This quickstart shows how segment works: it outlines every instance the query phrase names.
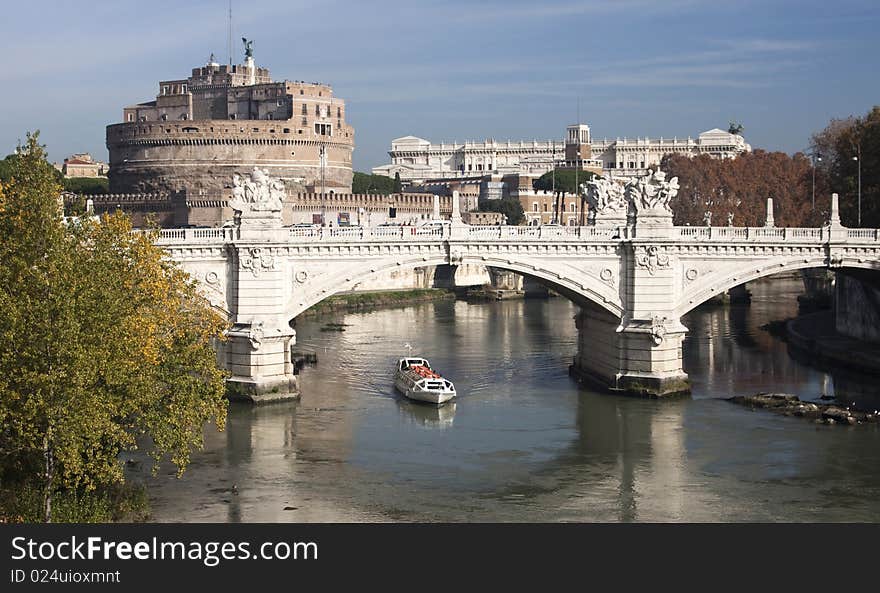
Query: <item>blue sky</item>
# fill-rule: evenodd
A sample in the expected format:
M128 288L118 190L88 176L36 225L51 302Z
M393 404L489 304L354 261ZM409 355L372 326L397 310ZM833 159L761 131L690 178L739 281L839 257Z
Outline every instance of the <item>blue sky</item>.
M879 102L880 4L875 0L725 0L460 1L361 1L233 0L235 56L240 61L242 36L253 38L256 62L270 68L274 78L328 82L347 103L348 120L356 129L355 169L364 170L386 162L391 138L412 134L431 140L562 138L565 126L575 121L579 102L581 120L591 125L594 137L692 136L733 119L744 123L746 139L755 147L793 152L806 148L810 136L831 118L863 113ZM225 61L227 0L160 0L140 1L4 0L4 19L0 24L0 88L0 154L10 152L26 131L39 128L53 160L83 150L105 159L104 126L121 120L122 106L154 98L158 80L185 77L192 67L205 63L211 51Z

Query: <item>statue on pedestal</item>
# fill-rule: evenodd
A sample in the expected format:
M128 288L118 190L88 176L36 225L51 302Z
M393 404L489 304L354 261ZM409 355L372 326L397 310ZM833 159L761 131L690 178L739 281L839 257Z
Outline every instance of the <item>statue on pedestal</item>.
M245 58L253 58L253 40L249 40L242 36L242 41L245 47Z
M259 212L281 212L282 206L286 193L283 182L277 179L271 178L266 171L255 167L250 175L250 179L234 174L233 179L232 199L229 204L233 210L244 213Z

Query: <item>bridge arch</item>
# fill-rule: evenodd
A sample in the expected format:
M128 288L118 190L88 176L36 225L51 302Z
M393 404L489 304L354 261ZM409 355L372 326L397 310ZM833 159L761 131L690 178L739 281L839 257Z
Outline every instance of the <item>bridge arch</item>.
M810 256L775 258L771 260L753 261L741 264L707 276L688 290L684 292L675 313L680 317L712 298L732 288L763 278L786 272L820 268L837 270L842 269L858 269L880 271L880 261L875 261L848 259L841 263L829 267L827 255Z
M591 304L598 306L619 319L624 315L619 286L613 285L590 273L572 274L571 269L564 269L558 264L549 263L545 260L536 260L463 255L451 258L444 253L404 258L387 258L367 264L355 261L348 262L335 273L321 276L317 279L294 287L285 309L287 316L291 319L332 295L351 290L357 285L372 277L396 270L410 270L422 267L446 265L479 265L501 269L537 279L576 304L582 305ZM293 277L297 278L297 270L293 269Z

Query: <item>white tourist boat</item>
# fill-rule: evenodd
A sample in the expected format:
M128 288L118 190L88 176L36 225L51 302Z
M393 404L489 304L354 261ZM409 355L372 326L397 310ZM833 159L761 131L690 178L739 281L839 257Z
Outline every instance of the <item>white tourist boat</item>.
M398 360L395 376L395 386L402 394L411 399L419 401L437 404L442 404L452 399L456 396L455 388L452 382L444 378L432 369L428 360L423 358L406 357Z

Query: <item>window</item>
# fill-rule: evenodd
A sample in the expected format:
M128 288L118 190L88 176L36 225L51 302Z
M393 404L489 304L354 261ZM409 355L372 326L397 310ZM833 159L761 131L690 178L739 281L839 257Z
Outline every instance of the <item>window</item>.
M574 203L570 203L569 208L570 212L576 212L576 204Z
M163 121L167 121L168 117L166 113L163 113L161 117L162 122Z
M229 116L232 120L236 119L236 115L237 114L233 113Z
M301 111L302 115L307 115L307 105L303 103Z
M470 171L472 171L473 166L472 164L468 164L467 166L467 170Z
M181 87L181 94L186 94L187 90L187 88L186 84L183 84Z
M272 113L268 113L267 115L267 119L270 120L274 119L273 118L273 114Z
M487 170L492 170L492 164L490 163L488 164L487 165Z
M548 212L548 204L545 202L543 205L543 210L544 212Z
M640 168L644 169L645 167L645 163L646 162L642 161L640 163Z
M127 121L130 121L128 122L134 121L134 116L132 113L128 113L127 116Z
M301 124L302 126L306 126L307 124L307 119L306 117L302 117Z
M337 107L337 118L341 118L341 107Z
M539 206L537 202L533 203L533 212L539 212Z
M284 101L279 99L276 104L278 105L276 106L282 106L284 105Z
M301 95L305 94L304 93L303 89L300 89L299 94Z
M316 103L315 108L315 115L317 116L321 116L319 104L318 106Z
M162 88L162 95L167 95L169 90L169 88L167 85L163 85Z

